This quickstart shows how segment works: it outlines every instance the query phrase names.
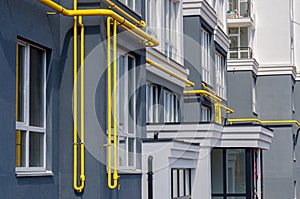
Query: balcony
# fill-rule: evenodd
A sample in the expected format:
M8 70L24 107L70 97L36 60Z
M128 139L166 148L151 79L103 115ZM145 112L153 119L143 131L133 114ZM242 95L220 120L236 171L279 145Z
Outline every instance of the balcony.
M164 140L168 139L187 142L190 143L199 143L203 147L248 147L265 149L269 149L272 139L273 135L273 131L264 126L255 124L238 124L231 126L223 126L218 124L212 123L196 123L184 122L182 123L156 124L147 124L147 138L155 140Z
M229 54L228 58L231 59L252 59L253 57L253 53L252 48L248 47L233 47L229 49Z
M256 74L257 74L259 65L255 58L253 57L253 53L251 48L249 47L236 47L234 48L230 48L228 54L227 66L227 70L228 72L233 71L253 71L255 75Z
M253 12L253 6L251 1L243 0L231 0L229 1L230 7L229 5L230 9L227 12L227 16L228 26L231 27L236 27L249 26L253 28L256 26L254 26L255 20L255 16Z

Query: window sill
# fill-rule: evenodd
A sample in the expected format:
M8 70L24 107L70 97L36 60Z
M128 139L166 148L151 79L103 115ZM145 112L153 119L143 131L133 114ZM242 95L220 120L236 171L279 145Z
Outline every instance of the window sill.
M119 174L142 174L142 171L141 170L133 169L120 169L118 170Z
M39 177L48 176L52 176L54 175L52 171L16 171L16 177Z
M134 169L118 169L118 174L142 174L142 170Z

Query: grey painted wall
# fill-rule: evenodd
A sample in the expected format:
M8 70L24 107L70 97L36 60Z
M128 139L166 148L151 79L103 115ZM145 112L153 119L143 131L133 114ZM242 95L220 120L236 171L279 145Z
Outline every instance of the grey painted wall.
M1 197L4 198L58 198L59 182L58 174L59 172L58 144L59 140L58 133L59 109L58 92L60 84L59 47L59 16L48 17L45 13L44 7L36 1L26 0L22 1L12 0L10 1L2 1L0 8L1 15L0 22L2 25L0 32L0 58L1 62L0 75L2 83L0 85L0 112L1 132L0 148L3 153L0 157L1 164L0 169L0 175ZM16 98L15 93L16 83L16 45L18 37L35 42L49 49L47 52L48 65L47 70L47 116L52 116L47 118L47 138L48 142L47 149L48 153L47 162L47 169L51 169L55 175L48 177L22 178L15 176L15 142L16 138L15 133L15 102Z
M68 17L46 14L50 9L36 1L27 0L21 1L12 0L3 2L0 7L2 15L0 19L1 24L6 24L5 28L0 29L0 56L1 60L0 75L3 82L0 86L0 117L2 136L0 143L0 149L6 154L0 156L0 161L4 163L0 167L0 177L1 195L5 198L103 198L128 198L128 194L133 198L141 198L141 174L121 174L120 181L121 187L120 191L107 189L106 160L106 148L102 145L107 142L105 134L106 124L106 77L105 73L106 61L106 51L104 46L95 47L106 38L105 17L87 17L83 19L86 26L86 44L85 53L87 58L86 71L86 127L86 187L82 194L75 193L73 189L73 124L72 105L73 83L73 19ZM20 178L15 176L15 64L16 42L18 37L40 44L48 49L47 54L48 65L47 72L47 169L52 170L55 175L48 177L30 177ZM141 67L137 71L137 95L139 103L137 105L138 112L137 153L141 153L141 144L140 137L146 137L145 124L145 115L142 110L145 110L145 89L146 75L145 68ZM129 50L133 49L138 65L145 64L145 49L136 41L131 42L125 35L120 38L120 44L130 41L130 45L126 46ZM72 8L71 1L64 0L60 3L68 8ZM137 156L137 167L141 169L141 158Z
M295 175L295 169L293 141L293 134L296 130L293 125L284 125L278 126L270 125L269 127L274 130L274 136L270 150L264 151L263 160L263 186L264 198L268 199L279 198L294 198L294 181L297 175ZM256 90L257 112L257 118L264 120L275 120L292 119L293 117L292 104L292 87L294 82L290 75L283 75L281 76L257 76ZM236 71L234 72L228 72L228 96L229 106L235 110L234 114L229 117L238 118L256 117L252 109L252 85L253 77L252 72L246 72Z
M203 89L201 84L202 82L201 54L202 46L202 28L204 28L211 33L211 58L210 62L211 66L211 85L207 85L216 91L216 83L215 56L217 45L213 39L213 27L209 27L207 23L198 16L189 16L183 18L184 44L184 64L190 71L189 79L196 84L192 89L196 90ZM211 113L212 121L214 121L214 106L210 99L206 98L201 95L185 95L184 98L184 109L183 113L185 122L197 122L201 121L201 107L203 103L206 106L211 107ZM225 59L226 59L226 55L223 55ZM226 104L226 101L223 103Z
M227 95L228 101L228 106L234 110L236 111L234 113L229 115L229 118L247 118L252 117L254 116L252 108L252 84L253 76L251 71L247 71L243 72L227 72L228 78L228 86L227 84L228 91Z
M274 131L274 135L270 150L264 152L264 192L265 198L294 198L294 168L295 164L293 159L293 133L295 133L295 129L292 125L289 127L271 127ZM288 75L283 75L279 76L258 76L257 81L257 98L259 113L259 118L267 120L268 119L274 120L291 119L293 118L292 105L292 86L294 83L292 77Z

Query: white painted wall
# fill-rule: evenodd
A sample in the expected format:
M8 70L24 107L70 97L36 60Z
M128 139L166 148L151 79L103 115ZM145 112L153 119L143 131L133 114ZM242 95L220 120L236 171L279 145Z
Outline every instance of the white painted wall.
M256 17L256 45L254 51L259 64L279 64L284 63L286 64L291 63L290 56L290 18L289 1L275 0L267 0L259 1L255 1Z
M297 68L297 73L300 73L300 2L299 0L295 0L293 1L294 5L294 37L295 55L295 64Z
M201 198L210 199L211 197L211 156L210 152L211 150L210 146L205 148L201 148L199 155L198 163L197 166L194 177L192 188L192 198Z

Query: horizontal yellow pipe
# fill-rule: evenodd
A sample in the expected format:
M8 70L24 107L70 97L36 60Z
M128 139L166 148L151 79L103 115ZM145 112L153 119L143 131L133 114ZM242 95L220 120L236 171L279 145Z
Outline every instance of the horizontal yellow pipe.
M166 68L153 61L148 58L146 58L146 62L155 67L168 74L184 82L188 85L193 87L195 84L192 82L180 76Z
M142 20L139 21L130 15L115 4L109 0L106 0L106 1L111 7L112 8L116 9L118 11L124 15L128 18L138 24L135 24L143 28L146 28L146 22Z
M226 110L228 114L230 114L234 113L234 110L229 108L226 106L222 104L220 104L220 107Z
M296 120L260 120L256 118L236 118L234 119L228 119L228 121L232 126L232 123L247 122L255 122L261 124L294 124L298 126L300 126L300 123Z
M159 41L158 41L151 36L135 26L135 25L130 22L123 17L119 15L113 11L108 9L99 9L79 10L69 10L56 3L51 0L38 0L42 3L62 14L66 16L108 16L114 18L119 23L122 25L126 26L126 27L142 37L148 42L145 42L146 46L151 47L157 46L159 45Z
M221 102L222 100L222 99L211 93L205 90L186 90L185 89L184 94L192 94L196 95L197 94L201 94L208 97L217 102Z
M202 83L202 87L215 95L217 95L217 93L213 90L208 87L205 83Z

